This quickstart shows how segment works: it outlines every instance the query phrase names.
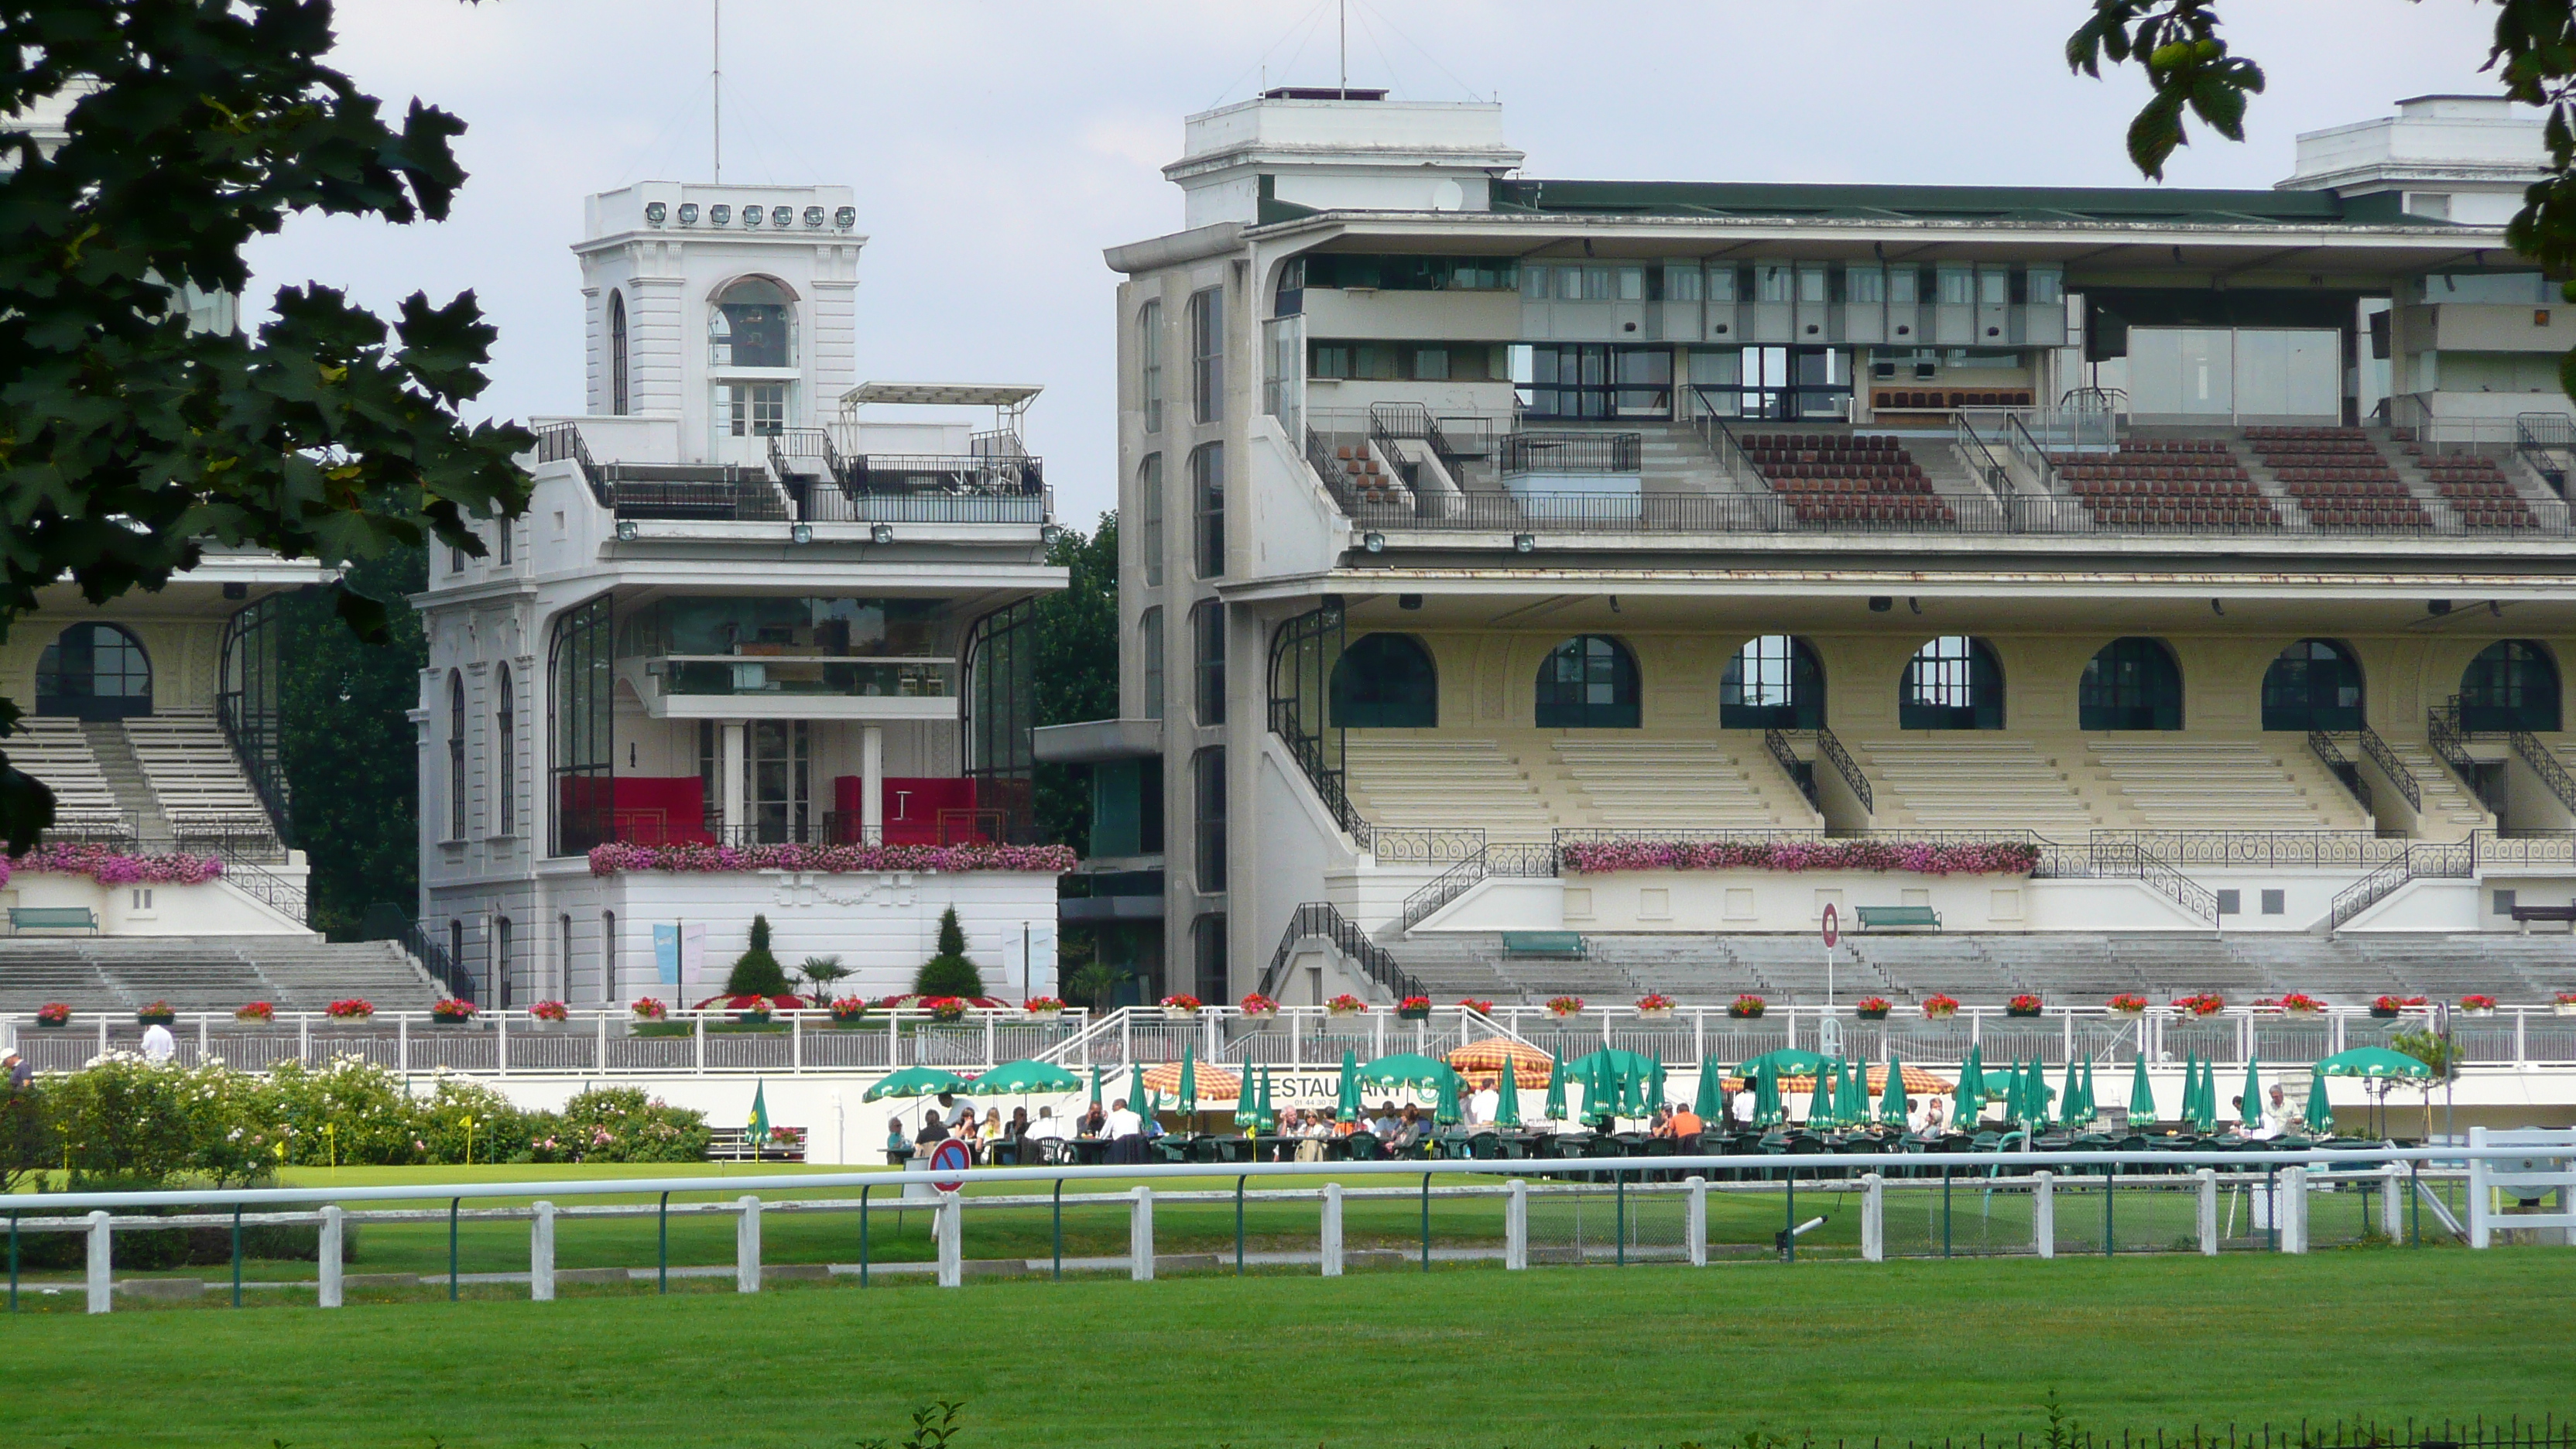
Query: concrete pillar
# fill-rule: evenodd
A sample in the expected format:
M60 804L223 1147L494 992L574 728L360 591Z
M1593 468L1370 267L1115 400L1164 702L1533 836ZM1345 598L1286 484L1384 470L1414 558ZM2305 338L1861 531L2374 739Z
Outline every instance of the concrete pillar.
M533 1207L530 1243L530 1285L532 1301L553 1301L555 1297L555 1254L554 1233L556 1209L551 1202L539 1201Z
M2309 1212L2308 1169L2302 1166L2282 1169L2277 1175L2276 1219L2279 1225L2279 1239L2281 1252L2303 1254L2308 1251L2307 1236Z
M1139 1184L1132 1191L1130 1245L1131 1281L1152 1282L1154 1275L1154 1238L1152 1189Z
M859 841L864 844L874 845L883 843L884 808L883 801L883 727L878 725L865 725L861 731L861 800Z
M344 1301L344 1210L335 1205L326 1205L320 1209L321 1222L318 1247L318 1307L340 1308Z
M1864 1193L1861 1226L1861 1248L1863 1260L1882 1263L1885 1259L1884 1218L1884 1177L1874 1172L1863 1176Z
M2220 1251L2217 1183L2215 1170L2204 1166L2194 1174L2198 1181L2196 1228L2201 1254L2215 1257Z
M102 1209L88 1214L86 1271L87 1311L93 1314L109 1313L112 1306L112 1233L109 1214Z
M2032 1192L2032 1226L2034 1247L2039 1257L2049 1259L2055 1256L2054 1231L2053 1176L2043 1169L2035 1174Z
M1707 1182L1703 1176L1693 1175L1686 1179L1685 1237L1689 1263L1697 1268L1707 1265Z
M722 824L728 829L727 843L735 843L731 835L748 821L744 788L746 773L747 722L739 720L720 721L719 770L717 784Z
M742 1293L755 1293L761 1290L761 1202L755 1195L745 1195L737 1200L740 1211L737 1232L737 1292Z
M2393 1242L2401 1241L2405 1232L2404 1197L2410 1186L2404 1163L2390 1162L2382 1171L2381 1233Z
M1507 1182L1506 1229L1506 1269L1514 1271L1525 1270L1528 1265L1528 1185L1526 1180L1515 1178Z
M955 1192L942 1192L934 1218L934 1234L936 1245L938 1286L954 1289L962 1284L962 1206Z
M1338 1182L1329 1182L1324 1185L1319 1237L1321 1277L1342 1276L1344 1271L1343 1236L1343 1188Z

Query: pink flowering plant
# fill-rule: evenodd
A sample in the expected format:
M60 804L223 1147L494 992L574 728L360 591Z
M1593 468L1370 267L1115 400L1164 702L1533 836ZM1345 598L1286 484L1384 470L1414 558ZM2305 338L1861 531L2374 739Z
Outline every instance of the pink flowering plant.
M781 843L735 846L687 843L662 845L610 842L589 851L590 870L596 876L652 870L694 873L781 871L825 873L905 872L938 873L989 871L1065 874L1077 865L1077 854L1068 846L966 845L837 845Z
M2039 861L2038 847L2025 843L1942 844L1873 840L1762 842L1630 840L1570 843L1560 851L1565 870L1583 874L1659 870L1874 871L1929 875L1978 874L2028 875Z
M668 1013L668 1004L657 998L646 997L636 999L632 1004L631 1008L635 1016L642 1020L657 1021L665 1019Z
M0 858L0 886L5 886L14 872L87 875L104 885L167 884L197 884L212 880L223 872L220 858L183 854L131 855L97 843L69 842L43 845L15 859Z

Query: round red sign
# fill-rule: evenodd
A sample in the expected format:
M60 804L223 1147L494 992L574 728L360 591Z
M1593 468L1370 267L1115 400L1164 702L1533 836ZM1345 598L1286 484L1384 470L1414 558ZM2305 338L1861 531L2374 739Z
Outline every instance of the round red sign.
M1830 949L1838 943L1838 908L1829 902L1824 908L1822 916L1822 942Z
M952 1140L939 1143L934 1149L926 1166L933 1172L962 1172L971 1167L971 1152L964 1143ZM934 1179L933 1186L941 1192L956 1192L963 1184L963 1177L944 1180Z

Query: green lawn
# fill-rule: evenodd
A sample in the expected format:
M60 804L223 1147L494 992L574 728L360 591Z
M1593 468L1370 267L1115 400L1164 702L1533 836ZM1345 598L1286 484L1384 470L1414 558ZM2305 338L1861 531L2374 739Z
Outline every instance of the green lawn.
M1285 1276L975 1283L964 1289L803 1287L750 1295L592 1290L549 1305L492 1299L317 1310L305 1306L24 1316L6 1327L9 1441L48 1446L548 1446L620 1449L836 1445L901 1430L912 1405L944 1398L965 1403L960 1449L1053 1445L1530 1446L1740 1441L1747 1428L1867 1440L2038 1433L2050 1394L2092 1429L2164 1431L2338 1416L2565 1415L2576 1406L2576 1254L2564 1249L2381 1249L2310 1255L1818 1264L1360 1273L1340 1280Z

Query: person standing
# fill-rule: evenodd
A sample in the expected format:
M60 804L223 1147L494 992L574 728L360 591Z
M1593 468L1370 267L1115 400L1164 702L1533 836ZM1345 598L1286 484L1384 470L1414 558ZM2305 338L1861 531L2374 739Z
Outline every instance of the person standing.
M0 1069L5 1069L7 1090L14 1092L26 1090L32 1083L33 1067L19 1052L11 1051L4 1057L0 1057Z
M169 1064L176 1055L176 1040L166 1025L156 1021L147 1027L142 1037L141 1052L146 1060L155 1065Z

